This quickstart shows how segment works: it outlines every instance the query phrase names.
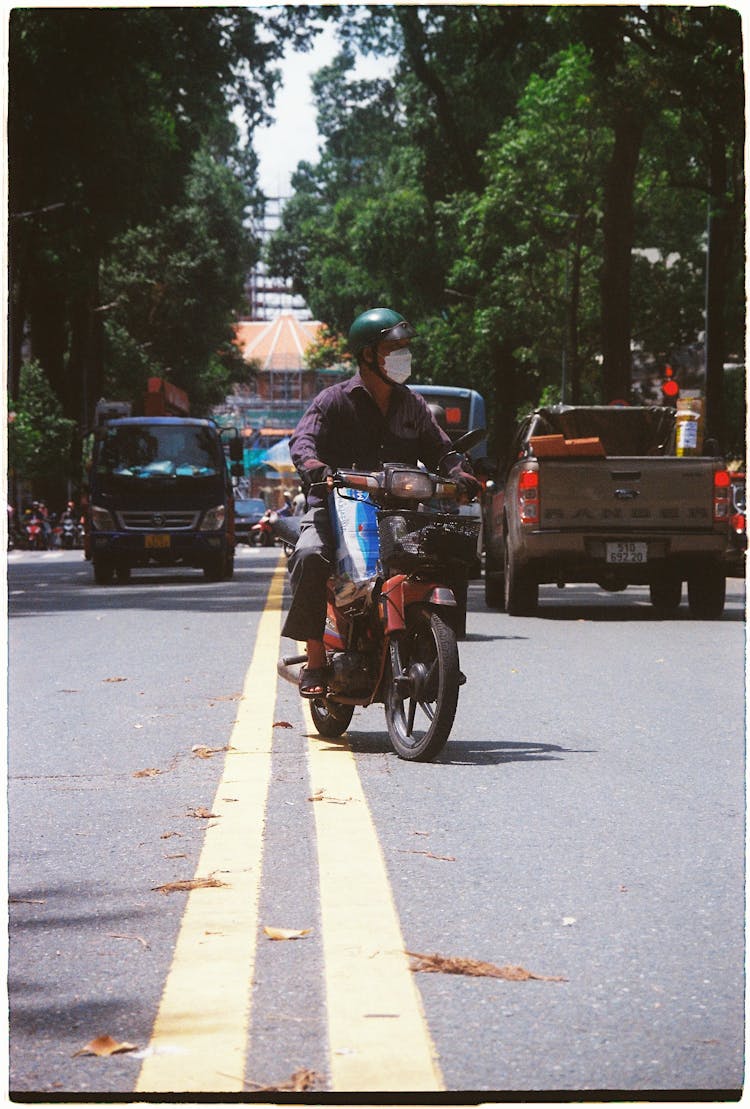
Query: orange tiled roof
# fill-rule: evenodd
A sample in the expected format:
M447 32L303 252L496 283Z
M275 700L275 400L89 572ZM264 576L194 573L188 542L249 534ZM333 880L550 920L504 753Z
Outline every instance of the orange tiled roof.
M262 370L292 370L305 368L304 354L307 348L316 337L323 325L320 321L300 320L290 312L282 312L272 321L240 321L235 327L235 340L245 359L258 361Z

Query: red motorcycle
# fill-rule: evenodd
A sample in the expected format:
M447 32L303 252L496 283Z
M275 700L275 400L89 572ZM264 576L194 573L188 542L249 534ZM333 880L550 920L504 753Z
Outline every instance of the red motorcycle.
M425 761L435 758L447 743L456 712L459 690L465 679L459 667L457 633L464 619L455 594L461 596L468 569L476 555L479 519L439 510L459 496L455 482L419 468L392 462L376 473L342 470L334 476L329 505L338 546L330 580L325 638L329 673L327 695L308 701L317 732L327 737L341 736L349 726L355 707L383 703L389 739L396 754L406 760ZM278 517L271 525L283 542L294 543L300 518ZM296 684L306 654L282 658L277 666L281 676ZM487 434L479 428L455 443L453 450L467 449Z
M26 542L27 549L32 550L47 550L49 546L47 535L47 531L42 517L36 514L32 514L27 520L25 524Z
M252 526L250 536L250 542L251 546L271 547L274 543L276 538L274 531L273 524L278 514L275 510L268 508L264 514L257 523Z

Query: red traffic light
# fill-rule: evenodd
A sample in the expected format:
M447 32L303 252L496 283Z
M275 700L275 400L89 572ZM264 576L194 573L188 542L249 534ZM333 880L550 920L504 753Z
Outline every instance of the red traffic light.
M674 376L674 370L670 365L666 365L664 370L665 378L661 386L662 395L665 401L672 402L678 398L680 393L680 387Z

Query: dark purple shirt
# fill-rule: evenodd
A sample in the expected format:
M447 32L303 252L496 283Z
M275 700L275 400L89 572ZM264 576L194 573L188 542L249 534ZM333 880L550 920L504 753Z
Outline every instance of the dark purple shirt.
M386 462L401 462L413 465L419 460L433 470L439 459L452 446L449 437L435 422L424 398L402 385L393 385L387 413L385 417L364 384L358 372L352 378L324 389L315 399L302 417L290 439L290 452L295 466L304 475L306 462L316 459L332 468L378 470ZM308 498L310 505L323 503L313 489Z

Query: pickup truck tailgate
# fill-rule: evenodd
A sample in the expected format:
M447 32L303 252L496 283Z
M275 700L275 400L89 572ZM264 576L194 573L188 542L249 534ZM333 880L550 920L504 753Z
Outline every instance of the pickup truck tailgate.
M686 458L655 457L610 457L603 459L543 459L539 461L540 522L542 529L644 533L679 527L680 531L712 531L713 461L696 457L694 463Z

